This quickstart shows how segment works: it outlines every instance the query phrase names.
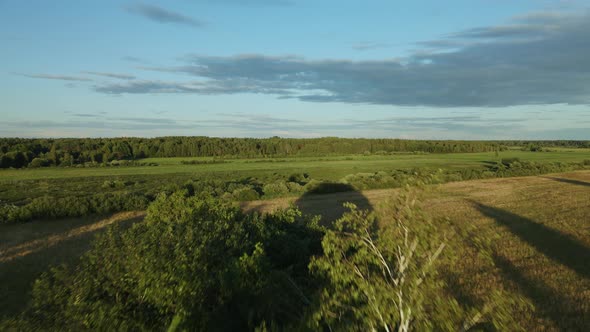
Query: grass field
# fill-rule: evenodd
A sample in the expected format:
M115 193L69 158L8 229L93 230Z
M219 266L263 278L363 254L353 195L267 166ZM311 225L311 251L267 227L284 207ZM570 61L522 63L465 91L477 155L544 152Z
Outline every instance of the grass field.
M469 181L445 184L426 193L424 207L438 222L440 232L447 234L451 252L458 258L446 261L442 273L448 287L462 302L482 307L493 291L504 290L509 296L508 300L514 301L525 300L531 307L523 306L512 313L527 331L589 331L590 324L590 171L562 174L554 174L545 176ZM293 199L280 199L244 203L244 210L270 211L296 203L306 213L323 215L326 221L334 220L344 211L340 204L351 201L364 208L379 208L379 203L396 194L397 190L372 190L363 192L342 193Z
M483 307L491 291L502 290L508 294L508 300L529 302L531 307L521 306L512 313L526 330L587 330L590 326L590 260L590 170L542 176L457 182L431 187L425 194L423 206L439 224L441 232L447 234L449 245L447 252L451 258L443 260L443 276L448 287L462 302ZM31 223L0 226L0 282L3 286L0 296L1 315L17 313L26 302L32 281L50 265L65 262L73 263L86 248L93 234L109 223L120 221L136 222L142 217L141 213L116 214L113 218L87 218L80 220L35 221ZM342 202L351 201L364 208L378 209L381 202L396 194L396 189L386 189L288 198L242 203L245 210L269 211L296 203L305 213L322 215L325 221L333 220L343 212Z
M284 173L306 171L315 177L335 180L345 175L356 172L425 167L437 168L470 167L484 167L486 161L493 161L502 158L512 158L517 157L522 160L539 161L552 161L571 162L580 161L590 158L590 149L563 149L549 152L502 151L497 158L494 153L419 154L402 154L383 156L344 156L320 158L316 157L288 158L253 159L228 159L226 163L216 164L184 165L180 161L187 160L205 160L209 158L153 158L143 159L142 162L159 164L159 166L129 167L63 168L47 168L0 170L0 177L2 181L98 177L176 174L180 173L192 176L231 173L249 176L269 172L280 172Z
M336 181L349 174L366 172L389 171L400 169L423 168L437 169L483 168L491 161L497 161L502 158L519 158L524 161L571 162L579 162L590 158L590 149L557 149L552 152L528 152L515 150L503 151L497 156L493 153L427 154L401 154L382 156L354 156L258 159L244 159L228 160L224 163L188 165L180 162L186 160L201 160L205 158L150 158L142 161L158 163L158 166L129 167L65 168L45 168L0 170L0 201L17 202L27 199L47 195L57 197L68 196L91 195L98 191L105 192L119 190L100 188L106 180L117 180L129 183L127 190L143 193L159 190L173 184L179 185L189 180L209 179L230 180L239 180L249 178L265 179L288 176L293 173L307 172L314 179L321 180Z

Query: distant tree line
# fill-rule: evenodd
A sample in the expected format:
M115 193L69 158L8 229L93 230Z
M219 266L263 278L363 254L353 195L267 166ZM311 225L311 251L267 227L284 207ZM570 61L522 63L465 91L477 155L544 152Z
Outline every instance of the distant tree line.
M535 151L534 148L546 147L577 148L590 148L590 141L586 140L509 140L505 141L494 141L502 146L511 147L526 147L527 150Z
M132 138L40 139L0 138L0 168L11 168L61 166L70 166L89 163L98 164L106 163L116 160L135 160L150 157L222 157L245 158L305 156L320 156L340 154L380 154L401 152L450 153L487 152L502 150L509 146L524 146L528 144L541 145L547 147L590 147L590 141L549 141L535 142L513 141L457 141L382 139L352 139L331 137L307 139L295 139L274 137L265 139L251 138L178 137L161 137L159 138Z

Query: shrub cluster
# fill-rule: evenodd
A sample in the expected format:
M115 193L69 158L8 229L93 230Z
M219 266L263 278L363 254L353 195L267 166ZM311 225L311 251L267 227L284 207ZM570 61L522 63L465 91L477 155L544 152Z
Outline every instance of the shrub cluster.
M394 172L384 172L369 173L358 173L345 176L340 182L351 185L354 189L359 190L389 188L393 188L402 186L407 182L408 178L412 176L409 172L398 171Z
M57 198L46 196L33 199L29 204L20 206L8 204L0 205L0 223L7 223L27 221L33 219L51 219L67 217L78 217L93 214L101 214L119 211L134 210L142 210L146 209L149 203L149 198L143 195L122 192L106 193L85 197L69 197Z
M119 193L98 194L85 197L48 198L44 197L35 199L28 204L20 206L0 203L0 223L26 221L35 218L54 218L86 215L95 213L112 212L134 209L141 209L159 193L164 192L170 194L181 189L186 190L191 195L202 197L216 197L231 201L247 201L308 193L321 194L372 189L395 188L413 184L416 179L432 184L437 184L458 181L504 177L536 175L563 172L587 168L590 164L590 159L580 163L565 163L559 162L547 163L527 161L521 161L517 158L506 158L484 169L474 169L470 168L450 170L413 169L382 172L350 174L335 182L317 180L304 173L293 174L288 177L276 177L265 182L252 178L235 181L212 180L214 179L188 181L184 185L170 184L164 187L158 187L141 194ZM101 187L107 190L122 190L136 183L117 180L105 180ZM107 202L108 209L97 208L99 200ZM126 204L128 201L141 203ZM55 203L39 204L50 201Z
M222 159L214 159L212 160L183 160L182 159L181 164L186 165L192 165L211 164L217 164L228 163L230 162Z
M505 177L538 175L552 173L564 172L583 169L590 164L582 163L543 162L521 161L517 158L505 158L500 162L490 166L486 169L474 169L470 168L455 170L429 170L425 169L399 170L388 172L362 173L351 174L344 177L339 182L343 184L347 184L353 187L349 190L360 190L390 188L402 187L406 184L411 184L417 178L422 179L428 183L435 184L459 181Z
M132 167L159 166L159 164L154 162L145 162L130 160L112 160L114 161L100 163L94 162L89 162L78 164L73 165L73 167L80 168L108 167Z
M282 329L300 324L305 314L304 310L317 287L311 282L307 267L312 256L320 254L323 231L313 219L302 218L299 211L291 209L271 215L243 214L239 208L226 202L189 196L186 190L169 195L160 195L149 208L146 221L134 225L127 231L112 229L98 239L93 249L83 259L78 268L57 268L36 282L33 293L33 303L20 326L57 330L148 330L237 331L252 330L271 322Z

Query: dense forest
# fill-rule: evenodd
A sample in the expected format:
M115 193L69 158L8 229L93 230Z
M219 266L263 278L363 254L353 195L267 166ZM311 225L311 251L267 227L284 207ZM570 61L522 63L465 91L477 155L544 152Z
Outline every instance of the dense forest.
M454 141L386 139L352 139L331 137L307 139L295 139L274 137L265 139L249 138L178 137L152 138L36 139L0 138L0 168L11 168L61 166L69 166L89 163L99 164L117 160L135 160L150 157L220 157L243 158L305 156L323 156L333 154L384 154L400 152L448 153L471 152L487 152L501 150L511 146L580 147L590 147L590 141L544 141L540 142L524 141Z

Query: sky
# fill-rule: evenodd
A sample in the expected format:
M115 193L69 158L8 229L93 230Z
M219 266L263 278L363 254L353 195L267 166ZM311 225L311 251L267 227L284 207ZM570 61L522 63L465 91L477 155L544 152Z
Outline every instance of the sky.
M120 136L319 137L323 136L424 139L590 139L590 1L507 0L415 1L368 0L359 1L303 0L182 0L158 1L0 0L0 137L116 137Z

